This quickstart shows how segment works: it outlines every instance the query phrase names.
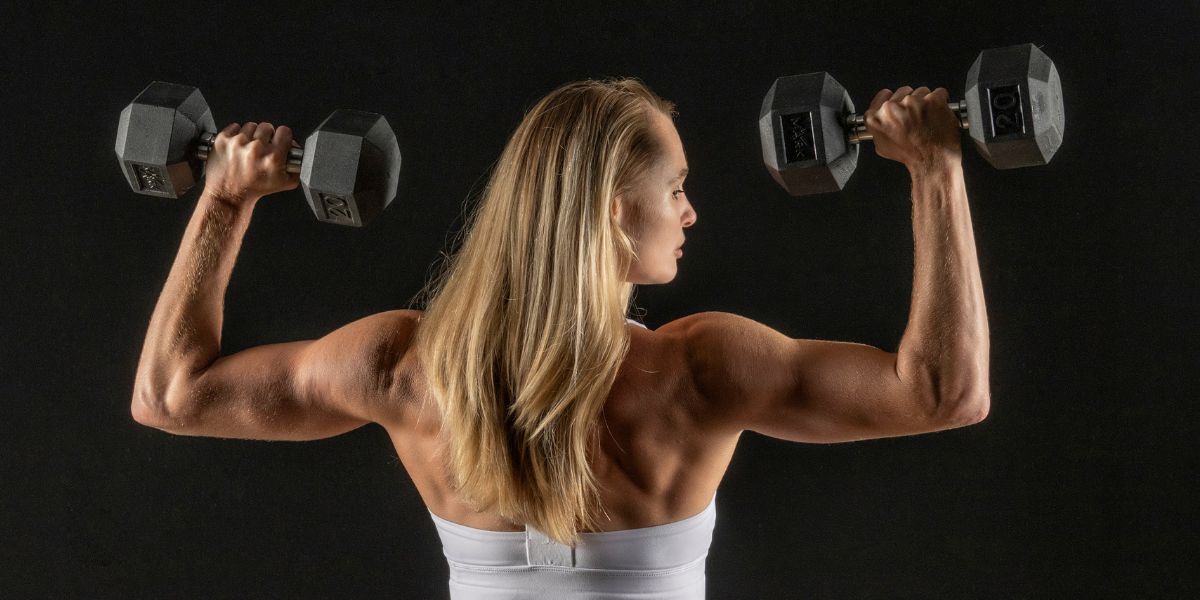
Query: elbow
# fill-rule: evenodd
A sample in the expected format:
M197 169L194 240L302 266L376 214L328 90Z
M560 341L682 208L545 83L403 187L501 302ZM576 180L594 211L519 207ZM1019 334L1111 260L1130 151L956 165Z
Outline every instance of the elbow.
M946 367L939 367L926 363L908 363L906 371L915 374L917 383L915 387L921 391L920 397L926 410L925 415L932 430L948 429L977 424L986 419L990 410L990 385L988 374L986 347L983 352L953 363Z
M161 430L170 433L179 433L183 428L184 422L176 412L169 409L167 403L158 395L143 391L135 391L131 405L130 412L131 416L135 422L141 425Z
M134 421L142 425L173 433L177 432L184 424L191 411L183 410L191 405L188 399L195 388L195 378L188 375L186 371L177 371L173 374L158 380L147 379L143 380L140 372L135 384L131 402L130 413Z
M152 394L147 391L138 389L134 391L130 409L130 414L135 422L144 426L158 428L166 421L166 412L164 404L157 395Z
M940 425L946 428L962 427L979 423L986 419L990 410L990 384L986 353L968 362L956 363L953 368L933 371L929 374L927 390L933 401L935 419Z
M977 424L985 420L990 412L990 391L987 383L983 382L958 395L951 400L943 400L939 402L940 412L943 417L943 424L951 428L962 427Z
M162 404L157 395L150 393L147 389L140 387L135 387L132 396L130 409L130 413L134 421L142 425L150 426L158 420L158 414L162 409Z

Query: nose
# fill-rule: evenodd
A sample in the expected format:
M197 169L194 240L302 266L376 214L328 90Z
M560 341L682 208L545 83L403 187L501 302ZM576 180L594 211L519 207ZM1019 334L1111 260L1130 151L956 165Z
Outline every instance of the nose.
M688 201L687 206L683 214L682 227L687 228L693 226L697 219L697 215L692 205Z

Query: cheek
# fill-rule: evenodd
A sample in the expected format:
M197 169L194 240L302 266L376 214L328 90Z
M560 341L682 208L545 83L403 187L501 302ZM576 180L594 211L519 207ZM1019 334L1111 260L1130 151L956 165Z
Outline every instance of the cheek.
M656 215L644 205L630 212L629 217L626 222L626 233L634 240L640 244L644 244L654 237L654 233L658 220Z
M664 206L656 217L656 226L658 241L664 244L670 245L679 235L680 228L678 218L669 206Z
M647 251L657 251L665 246L669 246L671 241L677 236L676 225L672 220L670 204L664 200L650 200L639 203L636 210L630 211L629 216L625 223L625 232L635 243L640 250Z

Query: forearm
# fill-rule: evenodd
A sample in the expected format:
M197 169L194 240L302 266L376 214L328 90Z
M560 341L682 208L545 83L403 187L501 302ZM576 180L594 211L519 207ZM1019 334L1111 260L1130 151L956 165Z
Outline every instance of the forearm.
M909 320L899 346L897 369L901 378L931 392L940 413L967 418L985 413L988 409L989 335L986 311L964 178L959 160L948 161L911 168L912 185L914 248L914 276Z
M176 396L196 375L219 357L223 314L223 299L242 240L250 221L254 203L235 203L219 199L206 191L202 194L184 234L183 240L152 315L140 358L134 386L133 410L145 414L171 414L168 399Z

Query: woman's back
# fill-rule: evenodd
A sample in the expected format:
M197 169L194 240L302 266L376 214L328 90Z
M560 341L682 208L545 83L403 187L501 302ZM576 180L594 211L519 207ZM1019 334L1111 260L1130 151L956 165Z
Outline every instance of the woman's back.
M737 442L736 434L713 440L703 425L708 417L690 380L679 336L656 333L630 319L630 346L599 419L599 451L590 458L599 485L602 510L597 531L584 531L576 548L560 544L535 528L506 521L494 512L473 513L455 494L438 459L445 450L438 437L440 423L432 402L411 402L401 424L387 427L398 453L423 498L437 529L450 570L450 593L455 600L539 598L552 591L555 598L594 598L691 599L704 597L706 559L716 519L715 492ZM403 370L410 384L403 386L416 400L428 393L418 372Z
M712 418L693 385L685 360L681 337L655 332L630 320L630 348L606 402L599 423L599 451L590 458L600 490L602 512L598 515L601 526L589 532L619 531L667 524L700 514L711 502L737 443L738 434L710 425ZM412 360L406 359L407 368L401 369L413 401L408 403L395 423L386 425L400 458L431 513L446 521L477 529L502 532L525 531L525 525L510 523L492 512L475 513L456 497L440 459L444 450L438 436L440 424L435 402L423 402L428 392Z

